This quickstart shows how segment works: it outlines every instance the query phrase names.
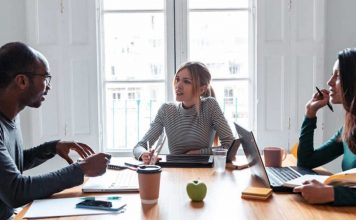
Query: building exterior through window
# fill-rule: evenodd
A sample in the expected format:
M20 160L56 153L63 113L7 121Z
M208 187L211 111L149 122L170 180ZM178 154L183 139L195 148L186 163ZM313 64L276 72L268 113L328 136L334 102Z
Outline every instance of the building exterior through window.
M212 85L216 93L218 101L229 123L236 122L247 127L251 124L252 77L249 70L251 53L249 39L253 38L251 34L251 17L248 0L190 0L186 1L170 0L102 0L101 15L101 29L100 34L102 45L102 90L103 98L104 150L113 151L130 151L148 129L162 103L167 102L175 102L171 87L173 76L177 68L185 61L200 61L207 65L212 75ZM174 63L173 67L168 63Z

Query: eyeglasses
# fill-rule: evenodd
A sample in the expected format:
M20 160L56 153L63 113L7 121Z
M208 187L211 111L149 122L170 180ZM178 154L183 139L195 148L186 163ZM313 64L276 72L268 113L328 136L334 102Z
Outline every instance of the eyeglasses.
M31 75L34 76L40 76L45 77L45 82L47 87L48 86L49 88L51 80L52 76L47 72L46 72L43 74L41 74L33 72L26 72L26 73Z

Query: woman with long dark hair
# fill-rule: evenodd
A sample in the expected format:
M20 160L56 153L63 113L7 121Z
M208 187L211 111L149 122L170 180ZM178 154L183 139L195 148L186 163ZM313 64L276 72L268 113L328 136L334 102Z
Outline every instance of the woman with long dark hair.
M314 168L327 163L343 155L342 170L348 170L356 167L356 48L340 51L333 67L333 73L327 84L331 88L328 90L321 90L322 95L315 93L313 97L306 105L306 115L302 126L298 151L298 165L303 167ZM308 181L303 185L294 189L295 192L300 192L303 197L310 203L331 203L335 205L356 205L356 188L352 188L344 186L331 186L323 184L315 180ZM327 105L328 101L334 104L342 104L345 111L345 117L343 127L329 140L317 149L314 149L313 142L314 129L316 128L316 114L319 109Z

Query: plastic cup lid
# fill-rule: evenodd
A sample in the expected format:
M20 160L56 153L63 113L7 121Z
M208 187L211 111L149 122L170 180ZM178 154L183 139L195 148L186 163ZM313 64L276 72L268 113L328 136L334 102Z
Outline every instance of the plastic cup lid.
M161 167L156 165L142 165L138 167L137 172L138 173L148 174L149 173L157 173L161 172Z

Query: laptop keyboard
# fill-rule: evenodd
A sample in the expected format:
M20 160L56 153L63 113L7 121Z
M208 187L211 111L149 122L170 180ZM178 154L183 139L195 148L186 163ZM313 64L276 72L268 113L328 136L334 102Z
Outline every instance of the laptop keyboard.
M283 183L292 179L294 179L300 176L302 176L301 175L295 172L291 169L288 167L277 167L279 168L273 167L266 167L267 172L269 176L273 176L274 178L272 179L278 179L279 181L279 182Z
M134 171L128 170L124 170L122 171L118 171L116 176L115 178L109 187L115 189L115 188L126 187L138 186L138 177L136 172Z

